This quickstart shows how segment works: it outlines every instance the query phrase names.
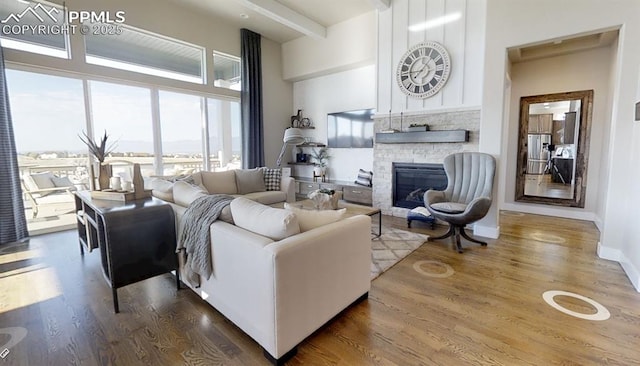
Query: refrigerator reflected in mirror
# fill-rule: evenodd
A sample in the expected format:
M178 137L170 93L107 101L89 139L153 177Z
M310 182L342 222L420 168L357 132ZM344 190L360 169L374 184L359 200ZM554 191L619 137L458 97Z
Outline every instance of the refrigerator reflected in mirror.
M544 174L550 158L549 146L551 143L551 134L528 134L528 149L527 174Z

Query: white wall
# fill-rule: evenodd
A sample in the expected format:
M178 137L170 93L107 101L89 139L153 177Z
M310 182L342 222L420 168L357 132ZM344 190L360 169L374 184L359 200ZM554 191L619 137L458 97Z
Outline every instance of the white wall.
M261 43L262 56L263 88L263 113L264 135L264 142L265 164L270 167L275 167L277 158L281 150L284 131L290 124L290 112L293 102L293 84L283 80L282 69L282 53L280 44L263 37Z
M303 110L303 116L310 118L316 129L302 131L315 142L327 143L327 113L371 108L375 108L375 65L368 66L301 81L294 83L293 96L294 103L292 111ZM328 165L329 178L335 180L354 181L357 175L358 169L373 170L373 148L365 148L350 149L344 148L334 148L329 150L330 158ZM295 166L294 175L312 177L312 167ZM310 153L310 149L304 152Z
M479 106L481 102L485 16L486 0L393 0L391 8L379 13L378 38L378 112L388 115L390 108L395 116L401 112L439 109L466 106ZM452 65L451 73L448 81L438 94L426 99L419 99L406 96L399 88L396 79L396 69L402 55L413 45L425 41L435 41L441 43L449 52ZM452 22L419 32L409 32L408 26L459 12L461 18Z
M510 74L512 79L508 123L505 127L507 129L506 152L502 160L510 174L505 176L505 189L500 193L503 194L504 209L541 214L592 220L596 219L598 199L603 193L601 189L601 157L608 155L603 149L603 136L610 128L611 123L609 102L610 66L613 61L610 47L603 47L595 49L559 56L512 64ZM584 209L514 202L517 158L520 105L520 97L573 91L594 89L594 98L589 149L589 160L586 179L587 186ZM585 77L585 75L598 75L598 77Z
M322 39L316 39L309 37L302 37L282 44L283 62L283 71L284 79L294 81L325 75L375 63L376 39L376 12L374 11L350 19L327 28L327 37Z
M480 150L499 155L503 150L502 132L509 124L504 112L502 97L504 90L507 67L506 50L511 47L532 44L547 40L588 33L599 30L620 28L617 57L611 91L612 95L611 128L608 146L608 160L601 164L609 167L606 189L602 196L606 200L602 221L602 230L599 254L604 257L619 260L634 285L640 290L640 257L637 206L633 206L639 199L640 192L637 188L637 182L630 179L637 175L637 169L629 169L640 165L640 153L633 143L640 133L638 123L633 122L633 112L638 90L637 86L640 60L640 25L637 21L637 16L640 12L640 2L633 0L623 0L612 2L593 0L539 0L534 2L523 0L492 0L487 2L486 35ZM504 188L507 175L515 173L500 170L499 182ZM493 219L497 221L498 212L491 212Z

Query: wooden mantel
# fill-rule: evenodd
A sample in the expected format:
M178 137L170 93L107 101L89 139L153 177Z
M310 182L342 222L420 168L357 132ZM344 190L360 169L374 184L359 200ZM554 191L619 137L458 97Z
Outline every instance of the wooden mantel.
M376 133L376 143L434 143L469 142L469 131L460 129L461 130L441 130L431 131L409 132L380 133Z

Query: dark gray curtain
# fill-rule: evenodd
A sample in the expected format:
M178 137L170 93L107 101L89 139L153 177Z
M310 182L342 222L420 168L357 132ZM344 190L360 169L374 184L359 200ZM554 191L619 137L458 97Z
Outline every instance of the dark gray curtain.
M260 166L264 166L264 141L262 95L261 45L261 35L246 29L241 29L241 46L242 78L241 98L242 142L242 160L244 168L252 168Z
M12 125L5 71L4 59L2 47L0 47L0 188L0 245L15 242L28 237L28 234L21 190L16 148Z

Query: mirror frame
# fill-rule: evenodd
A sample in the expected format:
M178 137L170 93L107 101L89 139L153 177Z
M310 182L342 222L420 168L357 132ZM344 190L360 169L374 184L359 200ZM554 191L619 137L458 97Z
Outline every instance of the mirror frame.
M586 179L589 151L589 147L594 91L590 90L520 97L520 112L518 154L516 177L516 187L515 202L521 202L536 203L560 206L584 208L587 183ZM531 104L562 101L567 100L577 100L581 100L580 115L580 121L577 150L575 155L576 163L573 192L573 199L566 199L524 195L527 160L528 125L529 121L529 108Z

